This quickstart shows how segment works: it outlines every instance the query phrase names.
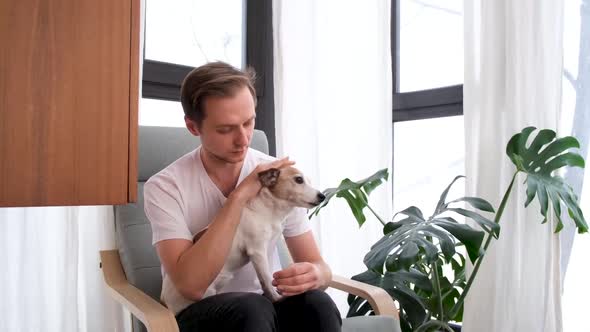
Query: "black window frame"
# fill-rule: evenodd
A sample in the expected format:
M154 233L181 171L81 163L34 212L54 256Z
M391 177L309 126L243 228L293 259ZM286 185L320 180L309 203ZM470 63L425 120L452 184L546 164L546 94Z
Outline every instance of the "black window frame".
M400 59L399 51L400 45L400 0L393 0L391 8L391 39L393 104L392 102L393 123L404 121L427 119L441 117L463 115L463 84L409 92L399 92L400 79L399 75Z
M393 161L395 158L395 141L394 137L395 123L405 121L420 120L444 117L463 115L463 84L449 86L408 92L400 92L399 88L400 84L400 51L400 0L393 0L391 7L391 20L390 25L391 45L392 67L392 134L392 161L391 170L392 186L395 181L394 176Z
M245 66L255 68L257 78L255 84L257 94L256 121L256 128L265 132L268 138L270 155L276 155L273 74L273 42L272 19L272 0L244 0L245 12ZM145 58L145 42L143 55L144 53L142 84L142 97L146 98L180 102L180 89L183 78L195 67L152 60ZM146 7L150 4L146 2Z

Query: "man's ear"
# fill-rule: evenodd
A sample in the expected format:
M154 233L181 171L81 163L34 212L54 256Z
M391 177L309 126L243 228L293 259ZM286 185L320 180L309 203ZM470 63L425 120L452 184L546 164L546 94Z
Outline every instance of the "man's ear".
M280 170L276 168L273 168L266 170L259 173L258 174L259 179L263 187L270 187L274 186L277 182L280 174Z
M187 129L195 136L200 136L200 132L197 123L188 117L186 115L184 118Z

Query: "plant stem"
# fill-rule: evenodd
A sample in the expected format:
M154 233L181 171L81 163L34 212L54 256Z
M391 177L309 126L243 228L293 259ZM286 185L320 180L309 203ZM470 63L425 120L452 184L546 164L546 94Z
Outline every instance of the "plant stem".
M447 323L439 320L431 320L419 326L414 330L417 331L428 331L430 328L437 327L443 328L446 331L450 332L454 332Z
M446 331L450 332L454 332L453 328L452 330L448 325L441 325L441 327L443 327Z
M373 214L381 223L384 227L386 223L384 222L370 206L371 205L366 204L367 207Z
M491 233L489 233L483 248L484 253L478 258L476 262L473 270L462 293L458 299L456 303L450 311L450 318L452 319L456 314L462 305L469 290L485 256L487 248L488 248L491 242L492 237ZM507 203L509 196L511 192L517 175L520 172L517 170L514 174L507 190L495 215L494 222L499 224L502 215Z
M442 301L442 296L440 286L440 282L438 276L438 265L436 261L435 260L432 264L432 269L435 289L434 290L438 298L439 314L438 316L440 321L444 321L444 315Z

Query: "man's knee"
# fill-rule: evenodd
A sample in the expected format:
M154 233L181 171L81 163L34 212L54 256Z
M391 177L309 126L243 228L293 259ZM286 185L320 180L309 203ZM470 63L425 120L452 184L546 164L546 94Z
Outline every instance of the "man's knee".
M277 331L278 319L273 304L265 297L261 295L252 293L244 293L235 299L232 306L234 313L239 320L245 331Z
M306 311L306 315L314 317L328 330L332 330L333 327L340 326L342 324L340 313L336 305L329 295L323 291L319 290L312 290L302 294L302 300L304 304L302 309Z
M323 291L319 290L312 290L306 292L302 294L303 299L302 299L305 304L305 308L313 309L317 311L331 313L339 313L337 308L335 304L329 295Z

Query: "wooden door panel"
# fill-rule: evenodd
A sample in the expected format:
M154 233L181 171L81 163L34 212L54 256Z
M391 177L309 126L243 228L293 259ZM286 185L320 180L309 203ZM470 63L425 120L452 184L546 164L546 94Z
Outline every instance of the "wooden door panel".
M0 206L87 205L125 203L128 198L130 103L131 1L111 0L13 0L0 3L0 39L5 42L0 54Z

